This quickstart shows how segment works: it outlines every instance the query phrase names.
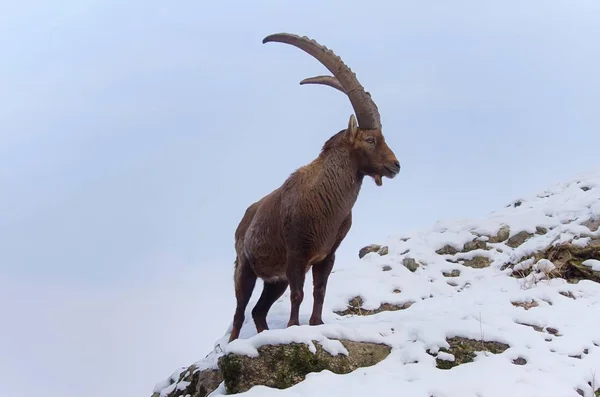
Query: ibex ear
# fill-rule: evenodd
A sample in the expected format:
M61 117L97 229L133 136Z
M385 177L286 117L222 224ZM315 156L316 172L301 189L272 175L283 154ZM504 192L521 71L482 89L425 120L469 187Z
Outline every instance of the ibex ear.
M354 144L356 140L358 131L357 122L353 113L350 117L348 124L347 133L347 137L350 144Z

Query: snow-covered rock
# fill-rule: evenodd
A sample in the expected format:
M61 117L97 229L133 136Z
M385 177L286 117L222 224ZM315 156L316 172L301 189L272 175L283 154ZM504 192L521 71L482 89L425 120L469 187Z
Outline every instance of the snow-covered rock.
M390 353L378 363L341 375L328 370L308 373L302 381L284 389L256 385L239 395L260 397L295 395L326 396L398 395L434 397L498 396L591 397L600 386L600 283L600 261L600 171L559 185L536 196L520 199L482 219L439 222L430 229L380 243L388 248L387 255L368 255L351 263L337 263L329 281L323 314L324 326L308 326L312 304L311 283L307 282L299 326L286 328L289 312L289 290L272 308L268 316L269 330L257 335L249 313L255 302L250 303L240 338L227 345L228 333L216 342L215 349L207 357L193 364L193 371L218 370L221 357L229 355L252 359L260 358L259 350L266 345L305 344L310 352L316 352L316 343L331 355L345 354L341 340L389 345ZM174 396L174 390L192 390L182 368L155 387L155 396ZM209 395L213 397L227 394L222 381Z

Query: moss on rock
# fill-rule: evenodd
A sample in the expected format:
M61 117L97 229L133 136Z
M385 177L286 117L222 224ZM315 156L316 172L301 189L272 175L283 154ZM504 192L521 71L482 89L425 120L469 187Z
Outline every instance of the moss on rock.
M473 268L478 268L478 269L482 268L489 267L491 261L488 257L480 256L476 256L471 259L465 261L462 265Z
M341 354L333 356L324 350L319 344L315 343L317 353L313 354L305 344L295 343L280 345L266 345L258 348L259 357L251 357L231 353L219 359L219 364L223 377L227 394L233 394L243 392L256 385L261 385L278 389L286 389L304 380L307 374L327 370L339 374L347 374L361 367L366 367L374 365L386 358L392 350L388 345L340 340L349 353L347 356Z
M365 309L362 307L364 302L361 296L356 296L349 301L347 309L343 311L335 311L335 313L342 316L351 314L352 315L359 315L363 316L376 314L385 311L394 311L406 309L411 306L414 302L411 301L400 304L382 303L378 308L374 309Z
M500 342L476 340L462 337L455 337L447 339L447 341L450 346L449 348L441 348L440 351L454 355L454 361L449 361L440 359L436 359L437 367L441 369L449 369L459 365L473 361L476 356L476 352L485 351L495 354L498 354L503 352L511 346Z

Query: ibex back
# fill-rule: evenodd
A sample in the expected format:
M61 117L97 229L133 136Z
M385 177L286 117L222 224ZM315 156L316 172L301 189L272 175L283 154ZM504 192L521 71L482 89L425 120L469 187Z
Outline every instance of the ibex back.
M322 310L328 278L334 264L336 251L352 225L352 211L365 176L371 176L380 187L383 177L394 178L400 170L400 165L395 155L386 143L382 131L379 112L369 93L361 86L355 75L336 54L312 40L287 33L268 35L262 42L280 42L295 46L318 59L334 76L319 76L302 80L300 84L324 84L340 90L348 96L357 117L351 115L346 129L340 131L327 140L317 158L293 172L280 187L248 207L235 233L236 260L234 281L237 304L230 341L237 339L245 317L245 312L258 276L264 280L264 289L251 313L258 333L268 329L267 314L274 302L290 287L291 311L287 327L299 324L299 310L302 300L306 273L312 268L314 303L309 325L322 325Z

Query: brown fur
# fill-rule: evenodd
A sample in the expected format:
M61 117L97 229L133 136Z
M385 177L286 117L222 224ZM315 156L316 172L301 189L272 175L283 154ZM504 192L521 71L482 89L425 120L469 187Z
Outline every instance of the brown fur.
M310 163L296 170L281 186L248 207L235 233L236 262L234 279L237 304L230 341L237 339L245 317L244 313L258 277L264 280L263 292L252 312L253 319L258 332L268 329L266 318L270 307L285 291L289 284L291 292L291 310L288 326L299 325L299 308L303 298L303 288L306 274L312 267L314 305L309 325L322 324L322 309L328 277L334 265L336 251L350 229L352 222L352 209L358 196L364 176L372 176L379 186L383 176L393 178L401 170L393 151L388 147L380 130L363 130L357 128L355 117L351 116L347 129L339 132L330 138L324 145L319 156Z

